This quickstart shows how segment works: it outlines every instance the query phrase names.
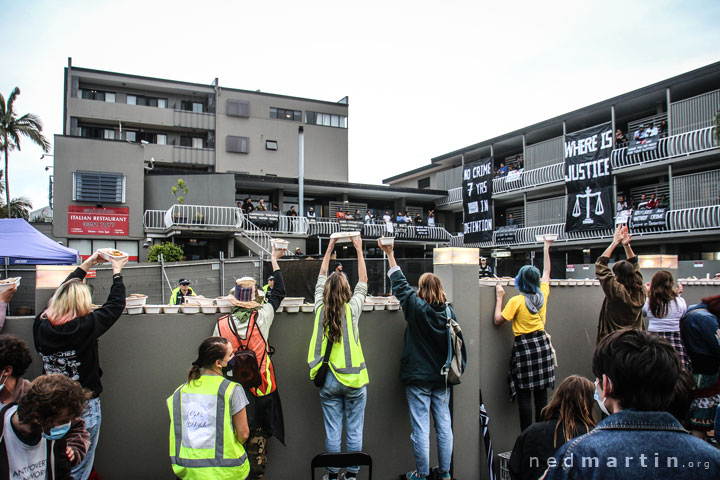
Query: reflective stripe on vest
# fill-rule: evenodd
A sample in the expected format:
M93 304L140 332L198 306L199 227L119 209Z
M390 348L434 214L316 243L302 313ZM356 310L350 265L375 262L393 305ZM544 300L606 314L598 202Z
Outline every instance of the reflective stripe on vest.
M355 339L354 328L351 334L352 322L351 310L349 304L345 304L346 314L341 322L342 332L342 342L333 344L328 364L340 383L355 388L359 388L368 383L368 376L364 357L359 339ZM316 313L313 335L309 346L308 357L308 364L310 368L310 379L314 378L322 363L327 343L327 337L322 326L322 312L325 306L321 304Z
M226 415L228 406L226 404L226 394L231 382L223 378L219 385L216 398L215 447L214 458L185 458L181 456L183 434L182 405L182 389L185 385L177 389L168 403L172 402L172 429L171 433L174 437L174 452L171 452L170 459L172 465L183 468L201 468L234 467L249 472L249 463L247 455L242 445L238 443L241 454L238 458L232 458L237 452L229 452L231 457L227 459L225 454ZM208 478L213 478L212 471L206 471ZM228 428L228 434L232 432L232 428Z

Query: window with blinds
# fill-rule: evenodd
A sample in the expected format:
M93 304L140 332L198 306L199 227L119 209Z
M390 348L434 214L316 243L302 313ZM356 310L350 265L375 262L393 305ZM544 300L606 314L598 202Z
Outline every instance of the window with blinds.
M245 117L249 117L249 113L250 106L249 102L242 101L236 100L228 100L227 103L226 113L228 116Z
M100 203L125 203L125 185L126 177L120 173L93 172L77 171L73 175L73 201L82 201Z
M227 136L226 141L226 151L234 153L249 153L249 137L233 136Z

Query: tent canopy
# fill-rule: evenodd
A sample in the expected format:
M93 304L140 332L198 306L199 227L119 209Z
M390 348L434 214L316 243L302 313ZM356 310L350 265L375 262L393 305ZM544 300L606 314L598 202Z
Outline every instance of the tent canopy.
M63 265L75 264L78 260L78 251L61 245L46 236L36 229L23 219L0 219L0 265L5 264L7 258L10 264L40 264Z

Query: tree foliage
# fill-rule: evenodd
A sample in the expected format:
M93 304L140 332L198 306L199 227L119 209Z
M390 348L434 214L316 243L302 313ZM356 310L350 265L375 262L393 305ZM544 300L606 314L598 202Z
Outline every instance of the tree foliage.
M186 183L182 179L178 179L176 185L171 188L171 192L176 198L177 203L182 204L184 203L185 197L188 193L189 189Z
M177 244L170 242L164 242L162 243L151 246L148 252L148 262L158 262L160 253L163 255L164 261L169 262L179 261L183 259L184 253L182 248Z

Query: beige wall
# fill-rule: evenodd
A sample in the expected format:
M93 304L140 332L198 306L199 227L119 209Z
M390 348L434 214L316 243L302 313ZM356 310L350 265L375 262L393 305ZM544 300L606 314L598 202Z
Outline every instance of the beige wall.
M222 88L218 98L216 146L217 150L216 168L217 172L237 171L260 175L271 174L288 177L297 177L298 151L298 127L303 125L305 132L305 174L306 178L347 182L348 178L348 129L310 125L305 124L305 112L311 111L348 116L348 106L343 104L322 103L269 95L257 95ZM227 135L249 137L250 141L248 154L226 152L226 139ZM250 102L250 118L229 116L225 115L228 99ZM269 112L270 107L298 110L302 111L302 122L285 120L270 119ZM266 150L265 140L274 140L278 142L278 151Z
M144 236L143 221L143 189L144 167L142 146L130 143L61 136L55 135L54 140L54 207L53 236L58 238L139 239ZM105 207L129 207L129 237L122 237L77 235L68 235L68 205L95 206L90 202L73 202L73 173L78 170L123 173L126 177L126 204L104 204Z

